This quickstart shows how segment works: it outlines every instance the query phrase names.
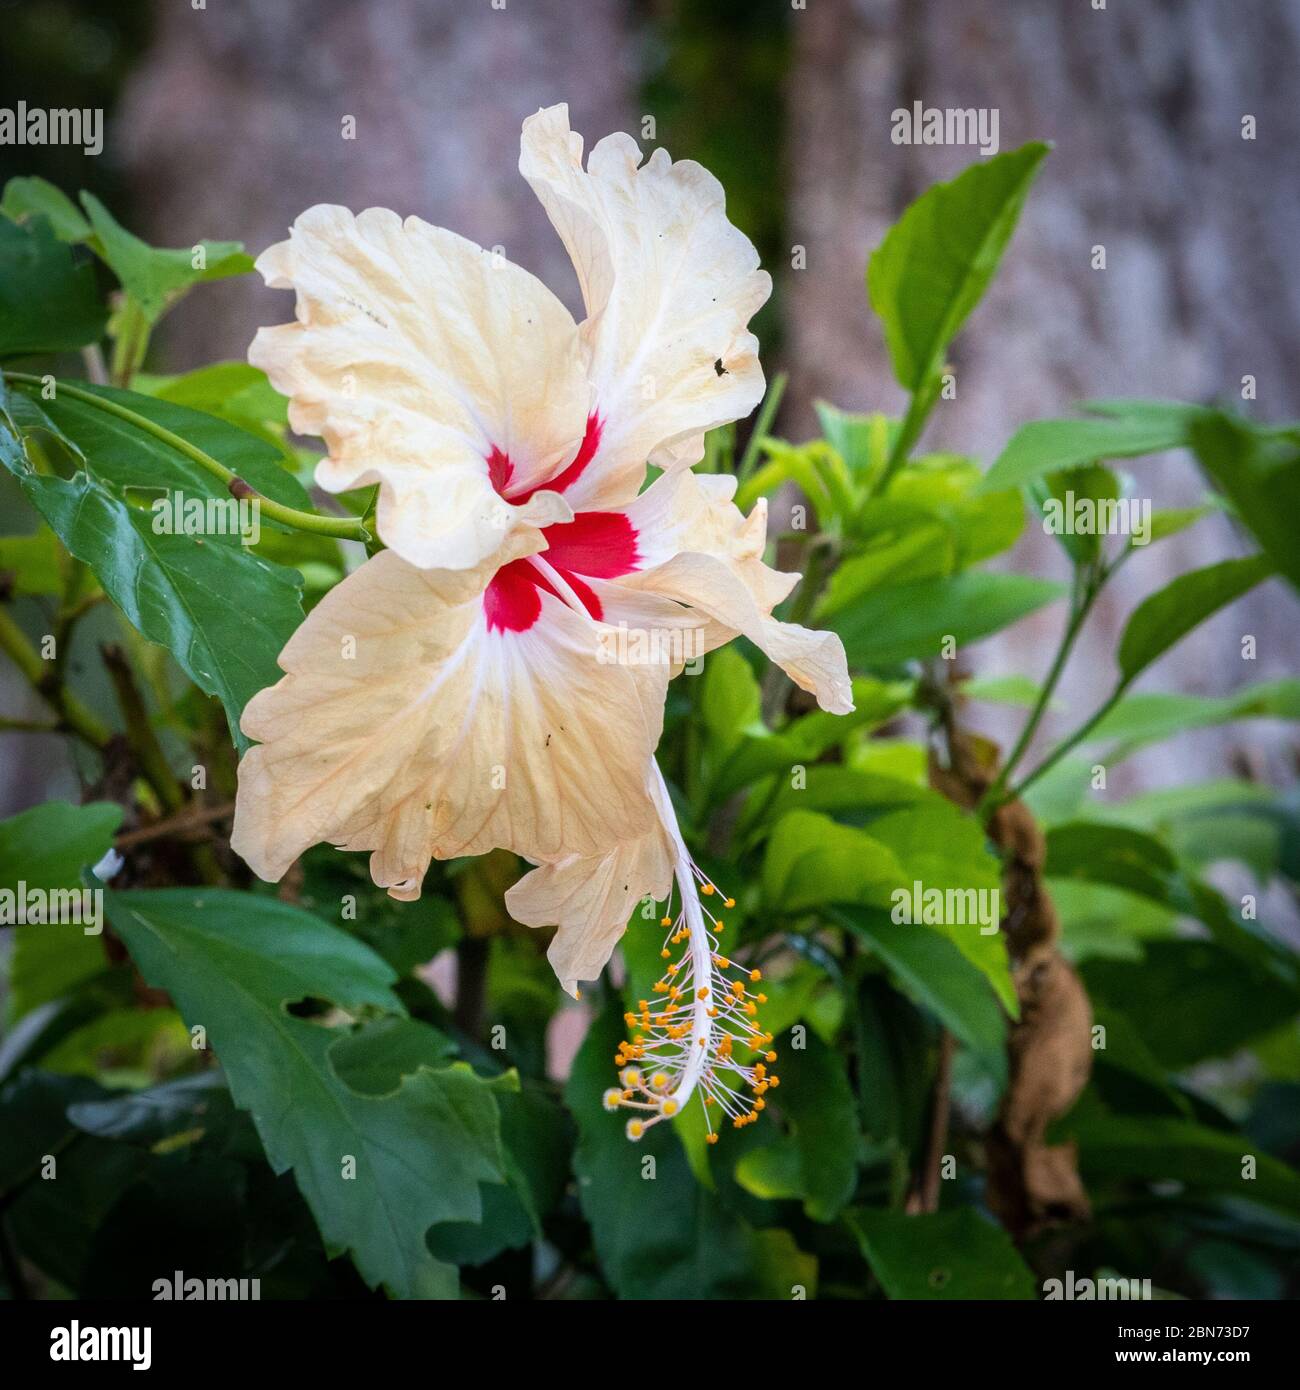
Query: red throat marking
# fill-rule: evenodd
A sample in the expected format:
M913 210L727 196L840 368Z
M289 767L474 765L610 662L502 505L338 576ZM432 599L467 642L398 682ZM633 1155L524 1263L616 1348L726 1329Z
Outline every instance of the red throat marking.
M543 557L562 577L595 620L603 618L603 609L595 593L580 577L613 578L636 569L640 561L636 532L624 512L591 511L578 513L572 521L543 528L548 545ZM547 577L527 557L502 566L484 592L484 608L489 631L524 631L532 627L541 613L541 590L561 598ZM541 489L563 493L582 475L600 447L603 423L595 411L589 415L582 443L570 464L551 479L511 496L508 491L515 467L507 454L494 444L487 459L490 481L500 497L514 505L521 505Z

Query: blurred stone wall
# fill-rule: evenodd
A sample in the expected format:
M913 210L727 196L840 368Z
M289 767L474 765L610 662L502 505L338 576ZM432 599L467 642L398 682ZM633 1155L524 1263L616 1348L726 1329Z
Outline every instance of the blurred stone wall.
M254 253L283 237L297 213L318 202L387 207L452 229L527 266L577 309L576 282L562 247L517 169L521 121L541 106L568 100L574 128L594 139L612 129L630 128L636 79L622 5L568 0L464 0L312 0L311 4L213 0L202 11L177 3L159 4L156 38L127 88L115 133L134 176L139 221L154 241L180 246L204 237L241 238ZM190 367L221 358L242 358L257 325L287 318L291 300L251 279L209 287L169 318L164 339L171 366ZM342 138L347 116L355 118L355 139Z
M957 399L939 406L925 442L993 459L1019 423L1067 412L1076 400L1113 395L1240 402L1241 377L1257 378L1257 416L1275 421L1300 416L1300 108L1293 79L1300 59L1300 6L1287 0L1110 0L1103 10L1088 0L1037 4L990 0L814 0L791 17L795 58L788 82L788 241L806 246L807 269L783 272L792 387L785 425L796 437L812 431L811 401L821 395L846 408L899 410L904 398L892 377L878 324L864 306L863 273L869 252L910 198L980 157L974 148L891 144L891 111L920 100L928 107L997 108L1001 150L1038 138L1055 141L995 285L955 345ZM1204 626L1143 680L1144 687L1212 693L1295 671L1300 654L1295 595L1274 581ZM1138 599L1173 575L1247 548L1226 520L1213 519L1137 558L1102 601L1069 671L1063 694L1073 713L1053 727L1067 727L1114 684L1113 647L1123 620ZM1143 755L1116 780L1120 788L1226 774L1235 750L1279 776L1291 771L1294 735L1278 726L1243 725L1231 730L1196 732ZM975 650L982 670L1044 672L1062 621L1053 607ZM1132 462L1137 492L1163 506L1196 499L1202 484L1185 454L1171 460ZM1055 540L1033 527L1009 561L1013 568L1065 575ZM1239 636L1255 633L1260 655L1252 667L1239 659ZM1106 270L1090 268L1095 245L1106 247ZM1241 138L1245 115L1256 116L1257 139Z

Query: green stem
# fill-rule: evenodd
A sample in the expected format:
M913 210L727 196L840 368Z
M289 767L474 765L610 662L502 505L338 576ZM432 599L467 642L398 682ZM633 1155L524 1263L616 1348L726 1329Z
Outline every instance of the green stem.
M1070 616L1047 674L1021 733L994 781L977 807L977 813L982 819L1000 804L1010 777L1028 747L1042 720L1084 623L1094 604L1106 577L1105 573L1084 577L1076 568Z
M136 428L148 433L219 479L237 496L251 496L257 499L261 514L289 527L311 533L364 542L371 538L362 521L355 518L331 517L287 507L261 495L237 474L185 439L144 416L112 400L66 382L58 382L56 390L126 421ZM7 381L30 387L40 387L41 378L25 373L4 372Z
M11 659L32 687L59 715L60 723L93 747L103 749L110 739L110 731L95 715L61 684L51 681L55 669L43 660L9 613L0 607L0 647Z
M942 384L942 373L935 372L934 377L911 395L908 407L878 482L871 491L872 496L884 495L893 477L906 461L913 447L919 438L934 406L938 399Z
M836 546L834 538L825 532L806 547L806 560L797 593L791 605L788 620L793 623L802 623L809 617L821 593L822 586L828 572L834 566Z
M111 371L111 380L114 385L123 388L129 387L135 375L143 364L151 334L151 326L143 312L133 299L127 297L117 316L117 335L114 341Z
M166 812L175 815L185 803L185 795L159 744L142 697L121 647L105 643L101 648L101 655L115 690L123 716L126 736L141 772L157 795Z
M1020 799L1024 792L1081 742L1114 707L1126 692L1130 681L1122 680L1104 703L1072 734L1054 749L1047 757L1014 788L1003 794L1000 803Z
M762 440L768 433L788 381L787 373L779 373L772 381L765 396L736 472L740 483L747 481L757 464Z

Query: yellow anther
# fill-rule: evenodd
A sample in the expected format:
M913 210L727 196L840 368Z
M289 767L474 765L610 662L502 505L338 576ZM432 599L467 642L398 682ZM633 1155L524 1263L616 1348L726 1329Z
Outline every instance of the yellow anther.
M729 897L724 900L724 905L727 909L731 909L735 907L735 900Z
M761 970L756 968L749 973L749 978L751 982L759 982L762 978Z
M777 1059L777 1052L769 1050L765 1055L765 1060L769 1062L775 1062Z
M706 1142L710 1144L717 1144L719 1136L716 1132L709 1132L706 1136Z
M697 998L701 1000L707 999L709 995L709 989L706 987L701 987L697 992Z
M667 928L673 926L673 918L666 916L661 919L660 925Z
M714 885L706 883L701 886L701 890L704 895L708 896L712 895L715 891Z

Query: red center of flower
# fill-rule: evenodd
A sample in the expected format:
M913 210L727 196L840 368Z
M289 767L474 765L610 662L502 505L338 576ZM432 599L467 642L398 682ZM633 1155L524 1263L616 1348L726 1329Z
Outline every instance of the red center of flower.
M577 513L572 521L543 528L548 547L541 557L555 569L594 619L604 616L599 599L582 578L613 578L635 569L640 561L636 532L623 512L591 511ZM489 631L523 631L533 626L541 612L541 590L562 598L548 577L528 557L503 565L484 592L484 605ZM497 493L517 506L542 489L563 492L579 478L596 453L601 437L601 422L594 412L589 418L584 438L572 462L554 478L512 496L508 490L514 467L508 456L495 445L488 457L489 476Z

